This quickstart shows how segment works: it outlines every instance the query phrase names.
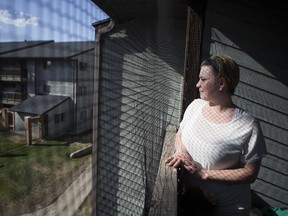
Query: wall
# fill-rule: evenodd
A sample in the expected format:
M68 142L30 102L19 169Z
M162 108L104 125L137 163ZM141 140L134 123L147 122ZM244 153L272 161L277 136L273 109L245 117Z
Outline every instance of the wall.
M21 134L25 134L25 127L24 123L26 115L27 116L36 117L36 115L33 115L25 113L19 113L15 112L15 129L14 127L15 132ZM38 124L33 123L31 124L32 132L32 136L36 138L39 138L39 128Z
M287 194L288 186L287 182L288 166L287 158L288 152L288 98L287 53L283 47L287 47L287 34L284 26L287 26L287 9L278 3L269 3L261 2L261 4L251 1L231 1L221 0L213 1L208 1L205 23L203 50L203 58L213 54L218 54L222 53L227 54L234 58L240 66L240 82L235 94L234 100L236 104L247 111L260 120L267 146L268 152L267 157L263 159L262 166L257 181L252 185L252 189L257 193L257 203L264 205L270 205L280 207L287 207L288 203L288 198Z
M70 96L74 103L74 107L72 111L74 113L73 128L74 133L79 133L88 130L92 128L92 119L93 87L94 79L93 81L94 65L94 50L83 53L72 58L67 60L61 59L47 59L52 62L50 68L44 69L42 64L47 60L40 60L36 61L36 89L37 94L44 94L57 95ZM50 92L44 92L43 88L44 84L50 86ZM85 63L85 69L81 70L80 64Z
M50 138L60 136L69 132L73 129L73 123L72 125L73 119L73 114L72 110L71 110L73 106L73 103L70 99L60 104L56 107L47 113L48 117L47 116L48 128L48 134L47 138ZM64 120L63 122L55 123L55 114L62 114L60 113L64 113Z
M170 16L160 16L159 19L148 20L140 19L131 21L116 27L109 35L105 36L101 42L101 62L99 100L99 137L97 161L98 178L97 185L98 215L143 215L148 209L161 155L165 129L169 124L178 125L180 116L180 107L185 44L186 19L178 20Z
M78 63L77 70L77 85L75 85L75 91L77 95L75 99L76 109L75 116L77 124L75 130L77 133L92 129L93 111L93 87L95 80L93 79L94 75L94 50L86 52L79 55L72 59L77 59L77 65Z
M69 96L73 99L73 87L75 80L75 71L74 71L76 66L71 63L70 60L56 59L48 59L48 61L51 61L51 65L49 68L45 69L44 70L43 65L46 60L37 60L36 63L36 80L35 78L36 84L36 94L45 94L58 95ZM49 85L50 87L50 93L44 92L43 87L45 85Z
M35 90L36 85L35 83L36 79L35 74L36 76L35 61L34 59L28 59L26 60L27 62L27 71L28 75L27 82L27 88L28 98L35 96L35 94L36 88Z

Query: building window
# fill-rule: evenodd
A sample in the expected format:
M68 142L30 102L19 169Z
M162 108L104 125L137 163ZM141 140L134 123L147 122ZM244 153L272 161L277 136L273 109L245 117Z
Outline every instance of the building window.
M58 123L65 121L64 120L64 113L58 113L60 114L55 114L54 116L54 120L55 124Z
M43 92L46 93L50 93L51 89L51 86L47 85L43 85Z
M85 62L79 62L79 65L80 71L85 71L87 68L87 63Z
M52 65L52 61L48 60L44 60L43 63L43 69L50 69Z

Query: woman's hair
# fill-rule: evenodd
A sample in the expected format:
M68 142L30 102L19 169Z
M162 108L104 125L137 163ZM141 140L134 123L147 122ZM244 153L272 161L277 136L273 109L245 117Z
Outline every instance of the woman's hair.
M204 66L211 66L213 69L213 71L218 79L220 78L224 78L228 86L229 92L232 94L234 94L235 89L239 81L239 67L237 63L230 57L226 55L215 55L206 59L202 62L201 67Z

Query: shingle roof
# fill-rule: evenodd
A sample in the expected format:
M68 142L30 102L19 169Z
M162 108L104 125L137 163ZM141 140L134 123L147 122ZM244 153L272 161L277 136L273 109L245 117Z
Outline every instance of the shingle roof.
M45 95L37 95L24 101L14 106L9 109L10 111L19 112L23 113L40 115L45 113L52 109L61 103L70 98L71 97L65 96Z
M0 42L0 55L7 53L16 51L28 48L37 46L48 43L52 43L55 41L51 40L49 41L32 41L14 42Z
M15 50L14 48L18 46L17 42L14 42L15 44L13 48L13 44L10 44L11 51L4 53L0 49L0 58L70 58L77 55L90 50L94 49L94 41L80 41L78 42L53 42L31 47L27 47L29 48L23 46L23 49L21 49ZM3 43L0 43L0 47L3 46ZM8 48L8 45L6 45L6 52Z

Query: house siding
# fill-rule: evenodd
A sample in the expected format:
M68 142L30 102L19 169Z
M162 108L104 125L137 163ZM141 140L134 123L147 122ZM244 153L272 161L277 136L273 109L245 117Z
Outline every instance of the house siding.
M15 117L14 115L15 121L14 130L18 131L20 133L25 133L25 131L24 120L25 116L31 116L31 115L24 113L15 113ZM31 134L35 135L35 133L33 133Z
M75 118L77 123L75 129L76 133L78 133L92 129L93 117L93 99L92 101L93 95L93 90L94 82L99 82L94 79L94 50L83 53L72 59L77 59L77 78L76 76L77 83L74 87L74 92L76 92L75 104L77 104L76 109L77 109ZM80 113L87 113L84 115Z
M73 98L73 86L76 81L75 76L75 65L73 69L73 64L74 63L69 60L51 59L46 59L42 60L37 60L36 63L36 78L37 86L36 93L39 94L44 94L59 95L68 96L72 98ZM51 62L51 66L49 68L45 69L43 67L43 63L44 65L46 61L50 61ZM48 92L45 91L44 88L45 85L50 87L50 91Z
M97 159L98 163L98 180L97 184L98 210L97 215L143 215L143 211L151 198L154 182L156 177L163 144L165 128L170 124L179 125L181 95L185 45L186 20L167 19L163 20L151 20L137 19L118 26L109 34L102 38L101 45L101 64L99 100L99 138Z
M72 109L69 108L72 118L69 127L73 133L80 133L92 129L93 92L94 78L94 51L93 43L89 42L69 42L57 43L51 42L51 44L40 45L36 47L13 51L8 54L0 54L1 64L1 72L4 67L2 76L1 74L0 96L2 97L3 93L9 92L1 100L0 107L11 107L37 95L47 95L68 96L73 100ZM17 77L12 79L10 74L7 79L5 68L4 64L6 68L16 67ZM20 125L24 122L19 115L23 114L16 114L15 123L15 130L23 129L24 125ZM10 47L17 46L17 42L11 42ZM26 75L21 77L19 72ZM45 66L45 61L50 63ZM67 128L63 128L64 133ZM51 133L54 134L53 130Z
M34 59L27 59L27 76L28 76L27 81L27 86L28 98L30 98L36 95L36 83L37 79L36 74L36 64Z
M204 58L214 54L226 54L234 58L240 66L240 82L233 98L236 104L247 111L260 120L268 151L268 155L263 160L258 179L252 184L252 188L260 199L256 201L258 205L270 205L276 207L288 207L288 198L287 194L288 186L283 182L287 182L288 166L287 158L288 152L288 99L287 95L288 89L287 62L288 56L283 47L287 47L287 38L284 26L287 26L287 17L283 12L283 8L272 5L268 6L263 3L256 5L256 2L246 1L223 1L219 0L215 1L209 0L207 6L202 53Z
M49 130L47 137L51 138L54 137L60 136L73 130L73 113L71 110L73 107L73 103L70 99L60 104L56 107L54 108L46 114L47 116L47 122L48 132ZM55 116L56 114L60 115L63 113L64 115L64 120L57 123L55 123Z

